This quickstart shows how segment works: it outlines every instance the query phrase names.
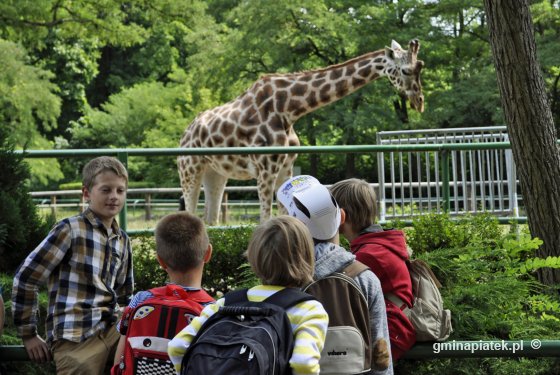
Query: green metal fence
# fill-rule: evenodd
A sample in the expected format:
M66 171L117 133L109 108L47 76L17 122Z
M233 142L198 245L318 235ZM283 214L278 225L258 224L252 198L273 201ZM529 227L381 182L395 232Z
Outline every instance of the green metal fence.
M448 213L450 206L450 175L449 171L450 151L473 150L498 150L511 148L510 142L487 142L483 143L466 143L428 144L376 145L317 146L277 147L234 147L212 148L171 148L131 149L124 148L104 149L37 150L15 151L23 154L27 158L61 158L106 156L115 156L126 166L130 156L158 156L201 155L282 154L336 154L359 153L396 152L435 152L439 154L440 168L442 176L442 206L444 211ZM119 219L122 229L127 230L127 212L126 207L121 212ZM527 221L525 217L519 217L514 220L522 223ZM500 218L504 222L509 222L512 218Z

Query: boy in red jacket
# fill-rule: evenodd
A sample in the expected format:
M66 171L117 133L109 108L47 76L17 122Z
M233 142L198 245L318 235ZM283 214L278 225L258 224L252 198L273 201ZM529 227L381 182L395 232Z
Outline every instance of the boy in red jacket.
M375 222L377 218L377 204L375 192L370 184L363 180L355 179L347 179L334 184L330 189L332 194L341 207L346 213L346 221L340 226L340 233L346 237L350 243L351 252L355 255L357 260L367 265L376 274L380 281L385 300L392 356L394 362L415 344L416 338L415 329L402 310L407 307L412 308L413 298L411 280L406 262L409 256L404 233L399 230L385 230Z

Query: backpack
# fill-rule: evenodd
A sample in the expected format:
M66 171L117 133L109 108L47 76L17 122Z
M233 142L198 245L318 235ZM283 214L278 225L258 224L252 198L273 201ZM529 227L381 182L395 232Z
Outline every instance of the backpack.
M453 330L451 323L451 311L443 308L443 301L439 289L441 285L428 264L420 259L406 261L409 270L412 284L413 300L413 308L406 307L403 311L413 325L416 331L416 341L443 341L447 339ZM386 297L397 306L403 306L405 303L393 294L387 294Z
M193 318L199 315L203 308L203 304L214 302L214 299L203 290L185 291L181 286L170 284L166 286L149 290L154 295L133 308L126 308L123 314L121 326L121 333L126 335L126 342L121 363L112 367L112 375L145 374L175 374L175 370L167 354L167 344L174 336L190 323Z
M294 288L285 288L272 295L262 302L252 302L247 299L247 288L230 292L225 295L225 304L204 323L189 347L183 358L181 369L181 375L220 375L251 374L266 375L271 374L278 375L291 374L291 369L289 363L293 351L294 341L291 325L285 310L290 307L304 301L315 298Z
M371 369L371 365L373 357L372 350L372 340L369 315L369 311L367 299L354 279L358 274L370 268L359 261L355 261L340 272L335 272L323 278L314 281L303 289L304 291L314 296L318 301L322 303L329 316L329 324L324 347L321 355L320 364L321 374L353 374L368 373Z

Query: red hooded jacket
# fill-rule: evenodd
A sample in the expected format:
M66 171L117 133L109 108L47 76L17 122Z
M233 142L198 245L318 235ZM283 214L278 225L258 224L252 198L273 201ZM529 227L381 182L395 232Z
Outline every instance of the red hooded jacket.
M410 275L405 261L409 258L404 233L399 230L391 230L383 231L380 226L375 225L365 231L369 233L362 233L350 243L351 250L359 261L367 265L376 275L380 279L383 294L392 293L404 302L408 307L412 307L413 297ZM416 341L415 329L400 307L386 299L386 305L388 326L391 343L392 356L394 361L398 359L409 349L413 346Z

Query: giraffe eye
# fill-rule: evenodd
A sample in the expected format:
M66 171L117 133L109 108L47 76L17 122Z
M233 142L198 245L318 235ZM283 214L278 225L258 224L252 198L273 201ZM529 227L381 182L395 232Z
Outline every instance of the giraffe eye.
M403 75L407 75L407 76L411 75L411 71L408 69L402 69L402 73Z

